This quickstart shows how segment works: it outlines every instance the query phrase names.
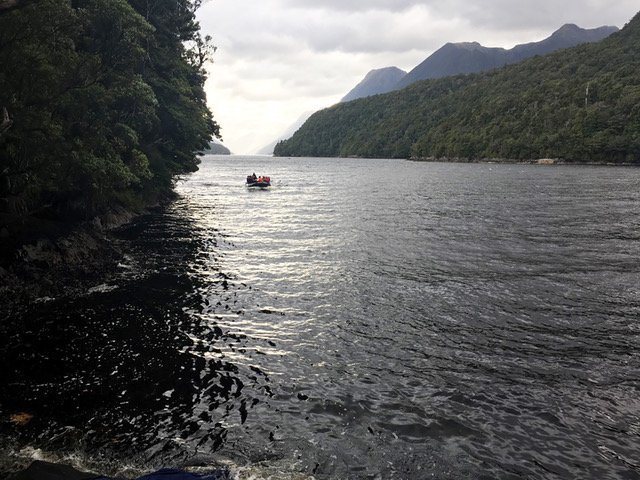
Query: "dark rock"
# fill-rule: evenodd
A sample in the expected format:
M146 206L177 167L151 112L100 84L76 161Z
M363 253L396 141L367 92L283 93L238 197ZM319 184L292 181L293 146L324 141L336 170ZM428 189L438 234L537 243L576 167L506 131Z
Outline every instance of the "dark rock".
M67 465L60 465L42 461L34 461L28 468L20 472L9 477L9 480L91 480L106 479L106 477L102 477L98 475L79 471Z
M122 256L115 243L104 229L96 227L94 222L74 227L55 223L50 225L41 223L37 231L29 230L20 237L13 237L2 242L0 260L0 315L18 308L23 308L38 298L47 297L54 298L67 295L78 294L97 282L102 283L104 278L112 271L116 272L118 263ZM118 217L118 221L111 219L109 224L121 224L124 220L133 218L129 215Z

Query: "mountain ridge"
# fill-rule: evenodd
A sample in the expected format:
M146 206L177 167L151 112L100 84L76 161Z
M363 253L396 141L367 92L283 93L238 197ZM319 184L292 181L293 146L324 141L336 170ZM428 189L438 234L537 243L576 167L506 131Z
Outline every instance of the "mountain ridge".
M404 76L396 85L396 89L401 89L417 81L443 77L460 74L474 73L491 70L502 66L516 63L536 55L543 55L561 49L570 48L583 43L589 43L599 41L618 31L618 27L610 26L604 26L592 29L584 29L574 24L565 24L548 37L538 42L531 42L517 45L510 49L506 49L498 47L486 47L477 42L447 43L437 50Z
M453 43L449 41L408 73L394 66L370 70L361 81L339 101L343 103L404 88L411 84L424 79L460 74L466 74L489 70L521 61L529 57L582 43L597 41L619 30L613 26L604 26L591 29L585 29L571 23L563 25L542 41L519 44L508 50L500 47L485 47L476 41ZM278 142L289 139L311 114L306 114L305 120L294 122L295 128L290 128L275 140L259 150L258 154L272 154ZM437 69L444 69L442 74L437 73Z
M420 81L401 90L336 105L313 115L291 139L278 145L274 154L285 156L324 156L394 158L500 159L523 160L553 158L571 162L640 163L640 63L640 12L620 31L597 43L583 44L487 72Z
M373 95L385 93L394 90L399 81L408 73L394 66L371 70L367 73L363 80L342 98L341 102L346 102Z

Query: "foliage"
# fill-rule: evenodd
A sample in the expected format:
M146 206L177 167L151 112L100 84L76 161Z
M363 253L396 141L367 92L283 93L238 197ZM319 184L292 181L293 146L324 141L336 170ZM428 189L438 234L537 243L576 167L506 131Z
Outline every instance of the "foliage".
M557 158L573 161L640 162L640 13L621 31L598 43L575 47L487 73L453 77L416 83L400 91L340 104L314 114L292 138L277 145L274 154L284 156L343 156L413 158L518 159Z
M219 132L205 101L203 64L211 50L210 39L202 40L194 14L197 3L185 0L41 0L37 2L19 2L17 8L0 11L0 107L0 185L0 210L18 213L46 211L60 218L86 218L110 208L128 199L159 195L169 190L173 175L197 169L196 154Z

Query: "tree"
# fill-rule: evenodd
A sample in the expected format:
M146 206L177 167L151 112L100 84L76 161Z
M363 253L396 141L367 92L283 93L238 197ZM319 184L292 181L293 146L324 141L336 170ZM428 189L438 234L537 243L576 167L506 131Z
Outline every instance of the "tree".
M207 145L213 135L219 135L219 129L207 107L203 87L206 76L203 65L213 50L209 36L202 39L194 13L199 2L182 0L42 0L35 2L18 0L0 4L0 64L10 66L0 71L0 206L17 213L45 208L63 218L85 218L124 202L141 201L144 196L157 197L170 189L172 175L197 169L197 152Z

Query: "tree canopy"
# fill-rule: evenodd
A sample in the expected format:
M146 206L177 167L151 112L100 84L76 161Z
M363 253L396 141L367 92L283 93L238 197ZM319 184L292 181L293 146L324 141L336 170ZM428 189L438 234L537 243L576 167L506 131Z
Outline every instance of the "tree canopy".
M0 10L0 168L0 213L33 214L43 211L62 219L83 219L104 211L115 205L125 205L160 195L171 188L173 175L196 170L197 152L206 147L213 136L219 136L219 128L207 107L203 87L206 76L203 66L212 49L209 37L202 38L195 17L198 0L3 0Z
M575 47L482 74L464 75L420 82L399 91L337 105L314 114L292 138L277 145L274 154L284 156L345 156L407 158L514 159L558 158L576 162L640 162L640 13L623 30L598 43Z

